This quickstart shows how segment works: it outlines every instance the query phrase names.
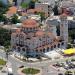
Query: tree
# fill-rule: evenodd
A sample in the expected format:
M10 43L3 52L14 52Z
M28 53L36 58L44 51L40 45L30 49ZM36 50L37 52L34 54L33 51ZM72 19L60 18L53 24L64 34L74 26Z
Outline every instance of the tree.
M75 30L75 29L69 29L69 40L70 38L69 42L73 43L73 42L75 38L75 32L74 34Z
M7 20L6 16L5 16L2 14L0 14L0 22L5 22Z
M66 70L65 75L73 75L71 71L67 71Z
M0 28L0 45L5 46L9 46L10 44L11 35L10 31L3 28Z
M37 12L35 14L42 16L41 17L41 21L45 20L45 13L43 12Z
M53 9L54 15L58 15L58 6L56 4Z
M5 14L9 7L9 5L6 5L0 0L0 14Z
M11 18L11 23L15 24L20 22L20 20L19 20L17 15L15 13Z
M0 0L0 7L5 7L5 4Z
M21 3L21 7L27 9L29 7L27 3L23 2L25 3Z
M31 0L29 4L29 9L34 9L35 7L35 0Z

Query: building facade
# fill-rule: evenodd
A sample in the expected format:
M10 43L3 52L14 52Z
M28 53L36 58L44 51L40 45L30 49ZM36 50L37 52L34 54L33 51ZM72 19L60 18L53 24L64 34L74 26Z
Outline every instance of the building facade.
M42 12L46 13L45 14L45 16L49 17L52 13L52 5L49 4L51 3L42 2L44 3L35 3L35 8L41 8Z
M68 43L68 24L67 15L66 14L62 14L60 17L60 22L61 20L60 25L60 35L65 42Z
M58 48L62 48L65 47L64 42L65 44L64 40L62 40L60 36L58 36L54 35L54 33L50 31L50 28L48 32L42 30L39 25L35 20L31 19L28 19L23 22L21 27L14 32L12 32L11 37L11 45L12 51L13 49L15 53L18 54L25 56L27 55L30 56L35 57L41 55L45 53L53 50Z

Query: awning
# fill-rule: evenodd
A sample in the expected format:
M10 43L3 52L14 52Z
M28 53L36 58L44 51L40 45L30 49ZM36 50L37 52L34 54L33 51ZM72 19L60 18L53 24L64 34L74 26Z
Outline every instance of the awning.
M64 50L64 54L68 55L73 54L75 54L75 48L72 48Z

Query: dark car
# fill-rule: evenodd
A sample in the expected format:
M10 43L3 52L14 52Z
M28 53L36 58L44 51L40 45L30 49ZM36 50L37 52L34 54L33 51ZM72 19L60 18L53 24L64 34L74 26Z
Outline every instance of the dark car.
M18 68L23 68L25 66L22 65Z
M64 75L61 73L57 74L60 75Z

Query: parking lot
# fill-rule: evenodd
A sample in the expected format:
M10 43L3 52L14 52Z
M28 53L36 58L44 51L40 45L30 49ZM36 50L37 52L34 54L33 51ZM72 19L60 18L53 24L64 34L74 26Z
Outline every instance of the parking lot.
M68 71L72 71L70 72L75 73L75 59L70 59L72 60L66 60L63 62L57 62L52 65L52 66L58 70L60 72L66 73L64 72Z

